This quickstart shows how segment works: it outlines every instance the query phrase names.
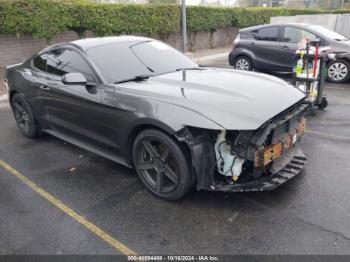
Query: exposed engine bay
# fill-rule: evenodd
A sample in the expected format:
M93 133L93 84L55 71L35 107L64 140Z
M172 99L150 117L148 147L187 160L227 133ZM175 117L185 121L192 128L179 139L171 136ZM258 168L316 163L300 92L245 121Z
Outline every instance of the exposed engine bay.
M266 190L274 188L285 182L295 175L301 172L305 164L306 158L297 145L305 131L305 119L303 116L308 105L300 102L273 118L256 130L206 130L188 127L177 133L176 137L181 141L186 143L189 147L191 151L193 169L196 174L198 190L203 189L235 191L249 191Z

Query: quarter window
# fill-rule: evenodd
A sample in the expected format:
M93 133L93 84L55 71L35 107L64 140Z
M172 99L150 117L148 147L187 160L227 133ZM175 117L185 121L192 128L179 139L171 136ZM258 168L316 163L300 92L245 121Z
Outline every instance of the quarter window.
M61 76L68 73L77 73L77 72L81 73L85 76L87 80L92 82L95 81L94 74L92 70L85 60L81 56L80 54L73 50L67 49L57 49L47 53L47 72L53 74Z
M257 40L264 41L277 41L278 35L278 27L268 27L257 30L253 33L255 33L255 37L253 37Z
M40 55L34 58L33 63L34 66L38 69L45 72L46 70L46 66L47 58L46 54L42 54L44 55Z

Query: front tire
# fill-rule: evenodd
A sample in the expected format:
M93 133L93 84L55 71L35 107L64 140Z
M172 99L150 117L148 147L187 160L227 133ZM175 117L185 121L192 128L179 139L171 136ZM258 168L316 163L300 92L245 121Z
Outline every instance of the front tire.
M328 67L328 81L335 83L342 83L347 82L350 78L350 64L347 60L339 59L330 63Z
M155 195L165 200L176 200L181 198L190 190L192 183L192 174L189 162L186 158L186 153L182 146L166 134L158 130L152 129L146 129L139 134L134 141L133 146L133 159L134 167L140 178L147 188L149 190Z
M240 56L238 57L237 57L234 63L234 68L238 70L248 71L252 71L253 69L253 65L250 59L246 56Z
M30 138L34 138L40 135L41 132L34 115L29 105L26 101L23 95L16 93L13 97L11 103L12 110L18 127L23 134L27 137Z

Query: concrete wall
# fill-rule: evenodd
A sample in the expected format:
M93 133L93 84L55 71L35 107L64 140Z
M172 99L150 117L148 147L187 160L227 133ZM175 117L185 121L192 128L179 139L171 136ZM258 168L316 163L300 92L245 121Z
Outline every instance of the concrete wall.
M329 29L350 37L350 14L338 14L340 15L332 14L320 14L318 15L305 15L287 16L271 17L271 24L288 23L307 23L319 25L323 26Z
M271 18L271 22L272 24L285 23L310 23L320 25L332 30L334 30L336 25L338 15L332 14L321 14L319 15L306 15L286 16L273 17Z
M30 36L24 36L18 37L10 35L0 35L0 67L16 63L22 62L33 54L47 46L56 43L73 41L80 38L75 32L68 31L58 35L48 43L45 39L36 39ZM190 32L188 36L188 51L193 51L201 49L222 47L231 44L238 32L238 30L234 28L223 28L211 33L209 32ZM166 36L152 35L149 37L159 39L178 49L181 49L181 33L174 33ZM92 31L86 31L84 37L95 37ZM134 35L140 35L139 33Z

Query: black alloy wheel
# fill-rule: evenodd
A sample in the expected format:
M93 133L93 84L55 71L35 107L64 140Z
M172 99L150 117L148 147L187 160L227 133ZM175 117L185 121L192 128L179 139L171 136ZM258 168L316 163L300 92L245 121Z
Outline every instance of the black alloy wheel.
M160 131L152 129L148 129L141 132L135 139L133 147L133 160L135 168L142 181L151 192L162 199L169 200L175 200L184 196L192 185L190 168L186 157L186 153L179 144L166 134Z
M40 129L36 121L32 111L30 107L23 96L19 94L15 94L12 99L11 103L12 109L17 125L22 133L26 136L30 138L34 138L38 136L40 133Z

